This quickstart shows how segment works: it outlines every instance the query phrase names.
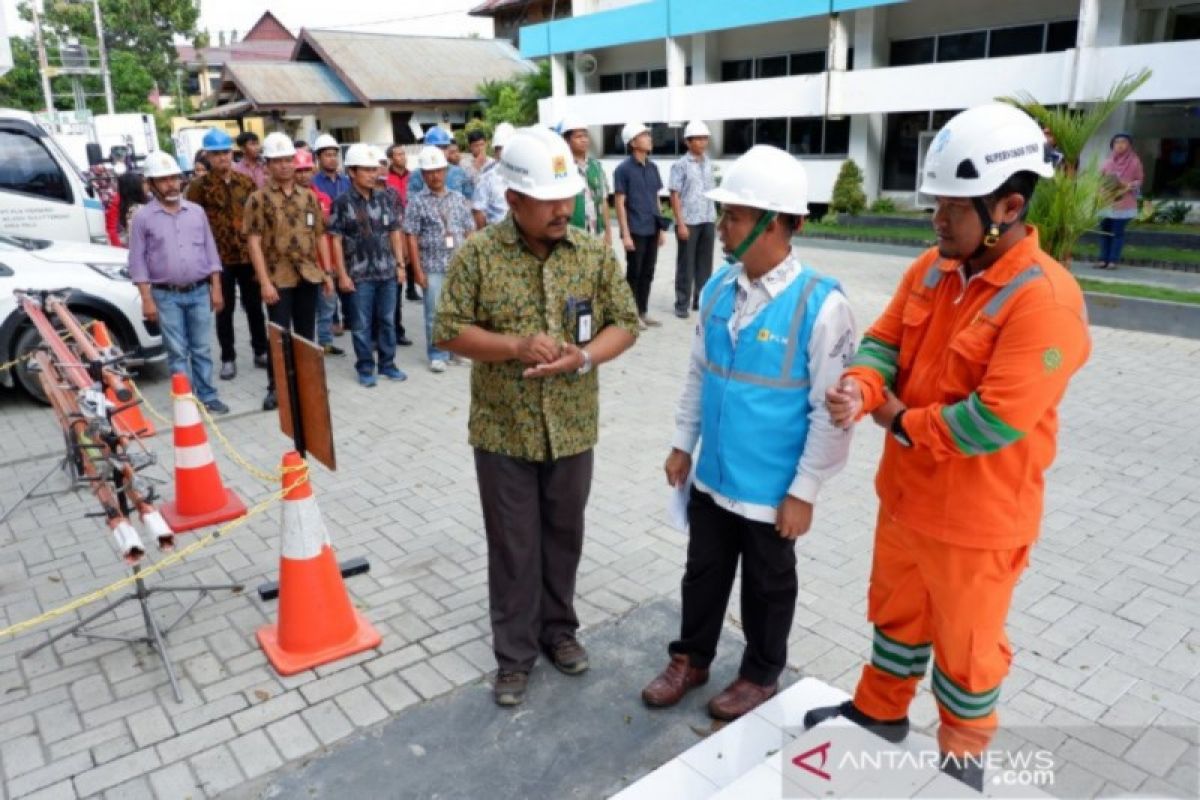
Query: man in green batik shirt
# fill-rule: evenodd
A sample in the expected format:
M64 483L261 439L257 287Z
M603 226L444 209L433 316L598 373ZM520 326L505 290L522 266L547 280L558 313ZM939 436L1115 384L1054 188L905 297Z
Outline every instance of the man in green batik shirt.
M587 127L578 121L567 119L559 126L559 131L569 146L576 166L586 185L586 190L576 197L570 224L596 236L602 236L606 245L612 246L610 216L611 212L607 200L609 192L608 180L600 162L589 155L590 139Z
M575 198L585 187L563 139L543 127L516 131L503 150L498 168L506 183L510 215L467 240L453 258L442 290L432 336L437 347L473 359L469 440L473 448L487 538L490 611L498 669L494 699L502 706L520 705L540 649L562 673L577 675L589 668L587 653L575 638L579 623L573 604L598 425L598 379L594 367L615 358L633 345L638 331L635 303L612 249L568 224Z

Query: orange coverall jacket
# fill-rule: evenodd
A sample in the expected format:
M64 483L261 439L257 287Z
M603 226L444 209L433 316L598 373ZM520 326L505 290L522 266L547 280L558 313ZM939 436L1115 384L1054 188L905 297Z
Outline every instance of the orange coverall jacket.
M1039 248L1037 230L1027 225L1027 236L989 267L966 281L958 262L940 259L935 247L920 256L906 273L883 316L868 330L847 374L862 386L865 414L884 404L886 385L909 407L901 422L914 445L907 449L888 435L875 485L884 511L904 524L928 536L960 546L1003 549L1031 544L1038 536L1043 507L1044 474L1056 454L1057 410L1070 377L1086 362L1091 349L1083 294L1071 273Z

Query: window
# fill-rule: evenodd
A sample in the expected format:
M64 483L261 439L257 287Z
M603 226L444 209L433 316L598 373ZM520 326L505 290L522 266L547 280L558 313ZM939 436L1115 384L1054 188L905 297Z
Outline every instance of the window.
M667 86L667 70L664 68L650 71L649 76L649 84L650 88L663 88Z
M784 77L788 75L789 63L789 57L785 55L758 59L756 63L756 78L765 78Z
M850 117L844 117L840 119L834 119L826 120L823 153L827 155L844 155L849 153L850 129Z
M788 131L788 118L771 118L769 119L759 119L755 121L755 144L766 144L782 149L787 149Z
M744 59L733 61L723 61L721 65L721 82L729 82L747 80L753 78L754 63L752 59Z
M790 71L791 75L812 74L817 74L826 70L826 54L824 50L806 53L798 53L790 56Z
M607 156L620 156L625 154L625 150L621 138L621 124L603 126L603 140L601 144L602 153Z
M1200 39L1200 5L1190 5L1175 9L1173 29L1169 39L1173 41L1179 41Z
M791 136L788 151L796 155L812 155L822 153L824 138L823 119L818 117L811 117L807 118L791 118Z
M1047 29L1046 52L1056 52L1074 48L1077 42L1078 21L1073 19L1064 21L1049 23Z
M599 84L599 92L618 92L623 90L623 75L620 74L600 75Z
M682 128L676 127L670 127L665 123L654 123L650 125L653 144L652 155L658 156L669 155L680 155L687 150L682 137Z
M749 150L754 144L754 120L726 120L723 124L724 155L729 156L742 154Z
M972 32L938 36L936 61L941 62L949 62L982 58L986 57L987 31Z
M991 31L988 53L988 57L1003 57L1039 53L1043 51L1045 32L1045 25L1030 25L1017 27L996 29Z
M905 66L934 62L935 40L932 36L924 38L892 41L890 51L890 66Z
M659 69L634 71L614 74L601 75L599 79L599 92L614 92L654 88L663 88L667 86L667 71L664 67ZM685 82L690 84L690 68L685 74Z
M909 112L887 115L882 183L885 191L915 191L917 183L917 169L920 134L925 131L939 129L961 109L949 110Z
M72 194L65 174L42 144L31 136L19 132L0 130L0 191L16 192L59 201L72 202Z

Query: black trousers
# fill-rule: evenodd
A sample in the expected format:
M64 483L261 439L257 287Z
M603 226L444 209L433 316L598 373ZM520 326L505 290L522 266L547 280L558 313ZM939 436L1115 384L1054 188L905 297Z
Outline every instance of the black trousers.
M224 307L216 316L216 326L221 362L236 362L234 323L234 314L239 291L243 310L246 316L254 355L266 353L268 349L261 292L252 264L231 264L223 267L220 278Z
M649 297L658 255L658 233L647 236L632 235L635 250L626 252L626 278L634 295L638 313L643 316L647 313Z
M546 462L532 462L475 449L475 462L487 539L490 609L495 655L501 671L528 671L534 666L540 648L546 651L563 638L573 637L580 624L573 606L577 571L584 537L584 513L590 490L593 468L593 451Z
M746 646L739 671L740 676L763 687L775 683L786 665L787 645L798 592L794 541L781 538L772 524L751 521L717 506L710 495L693 488L688 507L689 537L686 568L682 583L682 617L680 638L669 645L671 654L687 654L695 667L707 667L714 659L740 556L742 567L741 610Z
M301 281L295 288L278 288L279 300L276 304L267 306L268 319L286 329L290 328L297 335L315 342L315 336L318 292L322 289L322 285ZM275 387L273 365L268 363L268 389L272 391Z
M676 311L686 311L690 308L698 308L698 300L700 291L712 274L715 239L715 223L688 225L689 237L686 241L678 241L675 283L676 292L675 307Z

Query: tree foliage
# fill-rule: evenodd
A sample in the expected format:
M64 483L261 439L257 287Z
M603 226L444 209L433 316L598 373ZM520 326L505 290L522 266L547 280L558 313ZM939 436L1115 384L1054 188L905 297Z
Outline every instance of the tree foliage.
M538 121L538 101L551 96L551 83L549 63L543 60L538 66L537 73L524 73L512 79L487 81L478 86L478 92L483 99L480 104L483 114L483 120L489 132L500 122L508 122L518 127L533 125Z

